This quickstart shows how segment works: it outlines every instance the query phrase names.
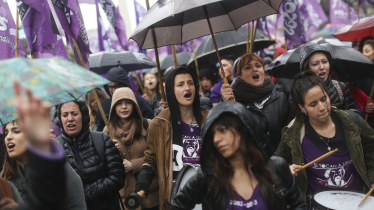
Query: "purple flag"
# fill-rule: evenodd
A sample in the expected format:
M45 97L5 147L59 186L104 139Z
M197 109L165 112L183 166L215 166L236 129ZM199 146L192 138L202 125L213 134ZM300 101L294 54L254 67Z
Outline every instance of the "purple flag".
M374 0L367 0L368 3L374 6Z
M330 0L330 23L333 24L350 24L352 20L353 21L354 21L358 19L357 11L351 7L346 3L342 0Z
M306 43L306 40L304 34L303 26L300 19L300 12L298 8L298 1L296 0L285 0L284 3L283 7L284 25L284 32L285 38L288 42L289 49L292 49L294 45L295 46Z
M143 7L135 0L134 1L135 10L136 16L136 23L137 25L144 16L147 12L147 10Z
M6 59L15 57L15 41L16 29L16 25L13 19L11 12L7 3L7 1L0 1L0 59ZM25 57L26 53L25 49L21 40L18 41L19 51L19 57Z
M102 21L101 16L99 11L98 0L96 0L96 8L97 16L98 32L98 43L99 51L105 51L104 47L103 38L103 31L105 35L105 31L102 26Z
M104 46L106 46L106 44L105 42L108 41L108 45L110 45L111 49L114 49L116 51L121 51L122 49L121 43L120 42L113 28L113 27L110 26L106 33L104 37Z
M35 57L38 58L46 58L55 56L58 57L68 60L69 60L68 53L67 55L66 49L60 35L54 35L55 39L56 39L54 43L50 44L43 45L43 47L42 51L36 52L35 53Z
M328 20L320 4L315 0L305 0L303 1L299 1L299 3L302 2L299 6L300 11L300 15L305 34L306 39L309 40L309 39L313 32L314 32L324 23Z

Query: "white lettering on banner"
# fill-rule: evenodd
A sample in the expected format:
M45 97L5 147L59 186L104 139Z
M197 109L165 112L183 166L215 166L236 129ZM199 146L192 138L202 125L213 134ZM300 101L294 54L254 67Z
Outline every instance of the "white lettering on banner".
M284 18L284 26L285 24L284 30L291 36L293 36L295 33L294 29L297 28L297 24L298 25L295 20L297 19L297 14L295 13L297 6L295 2L291 0L292 1L289 1L285 2L284 7L284 14L283 12Z
M308 2L306 5L306 9L310 18L311 18L311 23L317 27L318 27L322 24L322 20L320 19L318 14L315 11L312 5Z
M14 28L9 28L9 34L12 36L16 36L16 29Z
M7 19L0 14L0 31L6 31L7 29L7 25L9 21L7 20L9 19Z
M344 18L348 16L348 12L347 12L343 10L334 10L333 13L334 11L334 16L337 16L344 17Z

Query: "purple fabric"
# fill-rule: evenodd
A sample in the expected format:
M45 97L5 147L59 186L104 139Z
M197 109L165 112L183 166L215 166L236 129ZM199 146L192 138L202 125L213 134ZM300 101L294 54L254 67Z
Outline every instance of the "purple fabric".
M285 38L288 42L288 49L292 49L294 45L295 46L306 43L306 39L305 39L303 27L300 16L300 12L298 6L298 1L296 0L285 0L283 5L284 27L284 32Z
M51 153L48 153L32 146L28 141L27 144L27 148L28 150L36 155L37 155L48 160L52 160L52 161L56 160L60 160L64 158L65 158L65 152L64 150L58 142L54 140L51 140Z
M313 194L318 191L322 190L335 189L346 189L353 190L362 191L364 185L357 171L354 166L348 149L345 153L341 154L334 154L318 162L307 168L308 187L308 191ZM305 164L325 154L320 150L319 150L309 138L305 136L302 143L302 148Z
M69 60L69 58L65 47L60 35L53 34L55 40L57 40L54 43L50 44L43 45L43 47L42 51L38 52L35 52L35 57L38 58L47 58L56 56L66 60Z
M359 112L356 114L359 114L364 120L365 118L365 114L361 108L360 108L359 104L355 101L354 100L355 109Z
M222 81L218 83L213 87L213 88L211 92L210 98L213 104L214 103L219 103L221 101L222 97L221 92L221 88L224 82Z
M0 60L5 59L11 58L15 57L15 44L16 26L15 21L14 21L10 10L7 1L0 1ZM19 57L25 57L26 53L22 40L19 39L18 43L19 47Z
M124 49L124 50L129 51L127 44L128 43L126 33L126 28L125 23L122 18L119 11L119 8L117 8L116 13L116 24L115 31L121 44ZM136 44L135 41L134 43Z
M300 6L299 4L301 21L304 28L305 36L307 40L310 40L312 33L316 31L320 26L328 20L320 4L315 0L304 0Z
M257 185L254 190L252 196L249 200L246 200L243 198L238 194L236 194L236 198L232 199L234 198L229 198L229 200L227 209L230 210L242 210L246 209L253 210L267 210L267 206L260 188L259 185ZM230 194L228 192L229 197L230 197Z
M145 8L135 0L134 1L135 10L136 18L136 22L138 25L140 21L144 16L147 12L146 8Z
M97 16L98 32L98 45L99 51L105 51L103 40L103 31L105 35L105 31L103 27L102 26L102 21L99 10L98 1L99 0L96 0L96 10Z
M187 124L182 121L181 120L183 139L183 163L194 164L200 164L200 154L201 150L202 142L200 131L198 124Z
M57 137L61 135L61 131L59 127L53 123L51 123L51 126L54 131L54 133L56 136Z
M374 0L367 0L368 3L374 6Z
M342 0L330 0L330 23L333 24L350 24L352 20L353 21L357 20L357 13L355 10Z

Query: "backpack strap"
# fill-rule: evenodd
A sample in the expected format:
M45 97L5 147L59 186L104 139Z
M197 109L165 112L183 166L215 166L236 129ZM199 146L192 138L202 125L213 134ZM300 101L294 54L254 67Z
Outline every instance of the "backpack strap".
M104 139L103 134L99 132L91 131L90 133L92 137L94 145L95 148L98 153L99 156L103 163L105 163L104 150L105 148L104 143Z
M14 199L13 197L13 193L11 188L10 185L6 179L0 178L0 194L1 198L9 198L13 200Z
M361 117L353 111L351 110L345 110L345 112L349 114L353 119L356 125L360 128L362 128Z
M342 104L344 104L344 96L341 88L338 82L339 81L333 80L332 81L332 82L334 86L338 92L341 103Z

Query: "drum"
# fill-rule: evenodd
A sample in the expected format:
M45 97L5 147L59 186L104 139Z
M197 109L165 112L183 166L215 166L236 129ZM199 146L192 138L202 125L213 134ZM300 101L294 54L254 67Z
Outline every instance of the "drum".
M362 193L353 191L343 190L328 190L326 191L322 191L317 193L313 196L312 203L315 210L370 210L374 210L374 197L370 195L360 207L357 207L366 194Z
M196 174L197 174L197 169L199 168L189 164L185 164L179 173L175 183L174 184L172 192L172 200L184 186L190 178ZM202 205L200 204L196 204L194 209L192 210L202 210Z

